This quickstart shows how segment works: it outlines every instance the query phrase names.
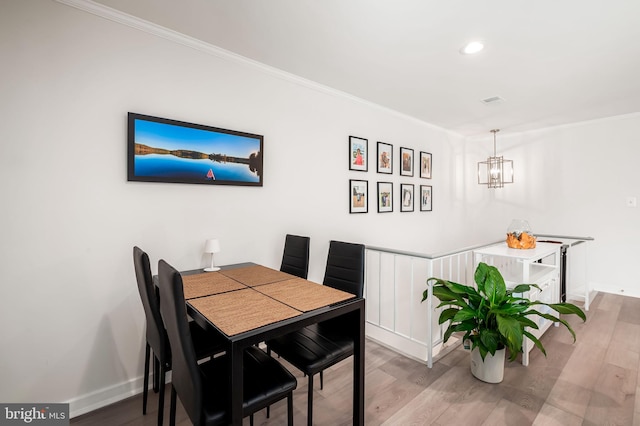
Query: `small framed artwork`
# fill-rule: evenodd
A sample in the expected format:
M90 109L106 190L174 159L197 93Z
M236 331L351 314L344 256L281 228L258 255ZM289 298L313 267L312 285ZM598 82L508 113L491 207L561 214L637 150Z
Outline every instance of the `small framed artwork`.
M432 185L420 185L420 211L432 211Z
M392 174L393 154L393 145L381 142L377 142L377 172L380 173Z
M369 140L353 136L349 136L349 170L368 171L368 163L367 159L368 149L368 141Z
M401 212L410 212L414 211L414 184L401 184L400 195L401 193Z
M390 182L377 182L377 196L378 212L380 213L393 211L393 184Z
M349 185L350 213L368 213L368 181L360 180L350 180Z
M420 151L420 178L431 179L432 175L431 170L432 172L432 154L430 153Z
M412 149L401 147L400 150L400 175L405 176L414 176L413 165L413 160L414 150Z

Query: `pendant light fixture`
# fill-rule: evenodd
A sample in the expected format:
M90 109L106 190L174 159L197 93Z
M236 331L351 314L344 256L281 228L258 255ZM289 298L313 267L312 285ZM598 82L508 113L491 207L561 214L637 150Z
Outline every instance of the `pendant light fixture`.
M513 183L513 161L504 159L502 156L498 157L496 153L496 133L500 131L499 129L494 129L490 131L493 133L494 147L493 156L488 157L487 160L478 163L478 184L485 185L489 188L501 188L508 183Z

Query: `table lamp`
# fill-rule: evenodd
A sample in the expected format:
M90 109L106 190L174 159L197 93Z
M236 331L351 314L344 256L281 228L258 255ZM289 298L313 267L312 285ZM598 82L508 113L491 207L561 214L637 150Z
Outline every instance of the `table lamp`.
M218 239L207 239L205 245L205 250L204 248L205 253L211 253L211 266L203 269L205 271L209 272L213 271L217 271L221 268L214 266L214 259L213 261L214 253L220 252L220 244Z

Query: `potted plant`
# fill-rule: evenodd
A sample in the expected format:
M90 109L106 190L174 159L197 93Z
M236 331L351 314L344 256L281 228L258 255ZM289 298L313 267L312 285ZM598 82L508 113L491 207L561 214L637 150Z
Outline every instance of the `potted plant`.
M520 284L511 289L507 289L504 279L496 267L481 262L475 271L474 278L477 288L433 277L427 280L427 285L432 285L433 295L441 301L437 308L444 307L439 316L439 324L450 321L443 337L445 343L455 332L464 332L463 342L470 341L472 353L472 373L479 379L493 383L502 381L504 366L504 348L508 349L510 355L509 360L513 361L522 350L524 337L529 338L546 357L546 352L541 342L526 327L538 330L538 325L530 317L538 315L544 318L564 325L572 335L575 343L575 332L567 322L558 316L538 310L537 306L546 306L561 314L575 314L585 321L587 317L580 308L570 303L546 303L521 297L533 287L540 289L537 284ZM428 290L424 290L422 299L423 303L428 297ZM487 361L493 362L497 366L487 365Z

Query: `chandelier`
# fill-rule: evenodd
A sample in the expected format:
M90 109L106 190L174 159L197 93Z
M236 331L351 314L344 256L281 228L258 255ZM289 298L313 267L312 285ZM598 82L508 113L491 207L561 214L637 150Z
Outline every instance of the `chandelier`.
M500 129L494 129L490 131L493 133L494 147L493 156L488 157L486 161L478 162L478 184L485 185L489 188L501 188L508 183L513 183L513 161L504 159L502 156L498 157L496 153L496 134Z

